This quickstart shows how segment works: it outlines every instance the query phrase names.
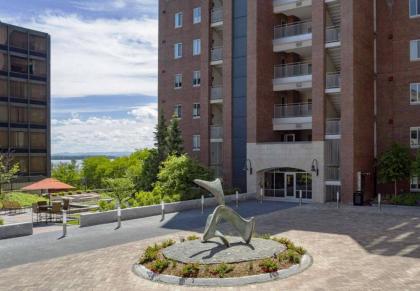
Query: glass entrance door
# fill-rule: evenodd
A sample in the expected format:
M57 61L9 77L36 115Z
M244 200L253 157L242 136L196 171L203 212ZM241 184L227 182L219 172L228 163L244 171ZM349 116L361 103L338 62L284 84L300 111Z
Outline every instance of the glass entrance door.
M295 197L295 173L286 173L285 177L286 181L285 183L286 185L286 196L289 197Z

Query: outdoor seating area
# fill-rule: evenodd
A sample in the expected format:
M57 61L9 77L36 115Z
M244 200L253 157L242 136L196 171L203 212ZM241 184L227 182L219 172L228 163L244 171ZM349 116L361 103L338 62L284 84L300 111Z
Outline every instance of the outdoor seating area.
M16 214L22 213L23 212L25 208L21 206L18 202L14 201L10 201L4 200L6 201L2 201L0 211L0 213L3 213L7 215Z
M70 211L70 205L69 200L63 200L63 202L53 202L49 204L45 201L40 201L32 205L32 222L44 222L46 223L51 222L58 222L62 221L63 211Z

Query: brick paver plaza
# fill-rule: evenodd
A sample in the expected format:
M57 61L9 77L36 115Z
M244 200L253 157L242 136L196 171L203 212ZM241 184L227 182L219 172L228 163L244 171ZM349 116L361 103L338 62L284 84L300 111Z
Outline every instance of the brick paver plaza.
M303 273L287 279L256 285L234 288L226 288L226 290L420 290L420 216L410 215L391 215L355 212L347 209L318 209L311 207L295 207L257 216L257 230L261 233L269 233L288 237L300 245L304 246L314 258L314 265ZM137 260L141 251L149 244L169 238L184 236L191 232L181 231L177 233L105 248L12 267L0 270L0 289L9 290L179 290L205 290L201 288L191 288L158 284L143 280L135 276L131 271L132 264ZM227 225L224 230L228 232Z

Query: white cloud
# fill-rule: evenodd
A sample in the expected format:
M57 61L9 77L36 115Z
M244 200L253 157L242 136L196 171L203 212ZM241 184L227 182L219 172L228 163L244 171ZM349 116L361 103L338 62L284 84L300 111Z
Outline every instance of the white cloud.
M80 9L97 12L106 12L113 11L116 9L124 9L128 8L130 9L141 10L143 13L148 12L156 12L157 8L157 0L101 0L97 1L93 0L73 0L71 3L76 7Z
M100 18L92 20L84 18L78 15L58 14L50 12L33 18L29 21L16 19L9 21L9 16L1 17L6 20L23 26L50 33L52 41L52 96L57 97L75 97L95 95L140 94L157 96L157 64L158 20L146 17L135 19L114 19ZM131 1L138 1L136 0L111 1L116 5L126 5Z
M138 149L153 146L153 133L157 118L157 104L149 104L132 109L126 119L113 119L109 117L92 117L82 121L76 114L73 118L65 120L52 120L52 152L57 153L72 152L70 153L92 152L129 152Z

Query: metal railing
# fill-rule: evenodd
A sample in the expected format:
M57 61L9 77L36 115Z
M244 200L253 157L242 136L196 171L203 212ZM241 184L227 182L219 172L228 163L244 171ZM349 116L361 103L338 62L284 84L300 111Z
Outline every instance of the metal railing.
M301 0L273 0L273 6L275 6L287 4L297 2L301 2Z
M211 61L213 62L223 60L223 47L216 47L211 49Z
M341 76L340 72L331 72L326 74L326 89L332 89L341 88Z
M223 137L223 127L221 126L211 126L210 129L210 135L211 139L222 139Z
M305 117L312 116L312 103L297 103L295 104L280 105L276 104L274 107L274 119L281 118L301 117Z
M326 30L326 36L325 34L326 39L326 43L337 42L339 42L341 39L341 30L339 26L336 26L332 27L328 27Z
M290 23L274 27L274 39L278 39L282 38L287 37L312 33L312 22L308 21L310 22L298 22Z
M327 119L326 124L326 134L329 135L340 135L341 133L341 120L339 119Z
M339 166L335 166L328 165L325 169L325 179L329 181L339 181L340 179L340 168Z
M223 17L224 12L222 7L220 8L214 8L211 12L211 21L212 25L214 23L222 22L224 18Z
M211 87L211 100L218 100L223 99L223 86L215 86Z
M307 75L311 75L312 73L312 64L310 63L294 63L292 64L288 64L275 66L274 69L274 79L283 78L301 76Z

